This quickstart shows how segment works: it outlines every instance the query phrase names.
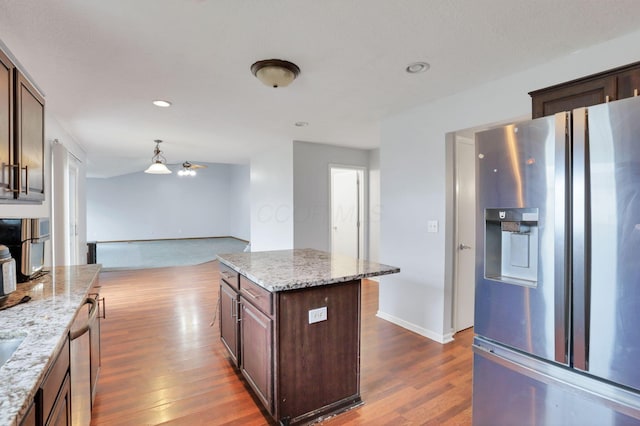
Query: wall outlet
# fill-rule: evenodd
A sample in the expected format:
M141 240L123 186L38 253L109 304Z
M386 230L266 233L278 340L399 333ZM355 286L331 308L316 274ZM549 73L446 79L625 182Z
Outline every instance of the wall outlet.
M438 231L438 221L436 220L429 220L428 223L428 227L427 231L430 233L437 233Z
M311 324L327 320L327 306L315 309L313 309L308 311L309 317L309 324Z

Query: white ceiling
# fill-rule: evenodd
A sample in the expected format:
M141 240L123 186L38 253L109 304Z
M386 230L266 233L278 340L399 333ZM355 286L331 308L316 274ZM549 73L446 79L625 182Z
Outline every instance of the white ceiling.
M640 0L201 0L0 0L0 37L45 93L48 110L87 152L90 176L110 176L142 170L149 164L155 139L163 139L162 149L169 163L194 162L249 163L249 157L276 144L298 140L372 149L379 144L379 121L389 114L457 92L638 29ZM289 60L301 67L301 75L287 88L270 89L255 79L248 68L254 61L273 58ZM428 61L432 68L424 74L408 75L404 68L413 61ZM172 108L162 109L151 105L153 98L173 101ZM293 126L296 121L310 122L306 128Z

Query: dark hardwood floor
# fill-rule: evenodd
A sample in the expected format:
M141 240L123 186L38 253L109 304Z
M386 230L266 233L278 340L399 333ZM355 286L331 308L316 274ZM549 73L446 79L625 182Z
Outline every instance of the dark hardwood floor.
M102 365L91 425L264 425L269 423L242 377L231 365L219 337L218 323L211 327L217 301L218 287L217 262L210 262L203 265L130 271L105 272L101 274L102 294L107 300L107 319L102 321ZM364 280L362 295L361 392L365 405L326 420L323 425L471 425L471 329L458 333L454 343L441 345L376 317L378 302L377 282Z

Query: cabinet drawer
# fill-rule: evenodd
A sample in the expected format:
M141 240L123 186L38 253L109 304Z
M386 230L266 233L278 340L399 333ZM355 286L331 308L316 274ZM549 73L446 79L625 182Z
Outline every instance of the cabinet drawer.
M43 419L48 419L62 385L67 375L69 368L70 351L69 350L69 340L67 339L60 352L56 360L50 369L47 376L43 382L40 389L41 395Z
M242 275L240 277L240 292L243 297L268 315L273 315L272 302L272 293L263 288Z
M239 289L239 274L231 268L220 262L219 265L220 278L233 288L237 290Z

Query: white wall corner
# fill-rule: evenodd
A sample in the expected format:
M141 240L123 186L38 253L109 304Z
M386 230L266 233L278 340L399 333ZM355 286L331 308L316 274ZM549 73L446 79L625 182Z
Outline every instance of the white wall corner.
M394 316L381 311L377 311L376 316L415 333L428 338L442 344L453 342L453 333L451 332L443 334L421 327L397 317Z

